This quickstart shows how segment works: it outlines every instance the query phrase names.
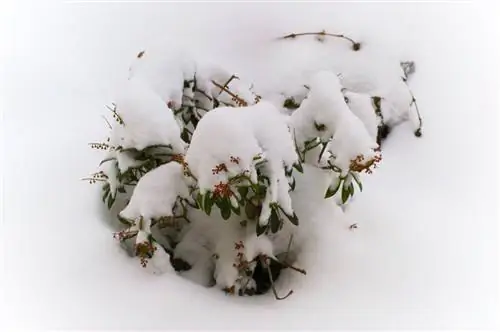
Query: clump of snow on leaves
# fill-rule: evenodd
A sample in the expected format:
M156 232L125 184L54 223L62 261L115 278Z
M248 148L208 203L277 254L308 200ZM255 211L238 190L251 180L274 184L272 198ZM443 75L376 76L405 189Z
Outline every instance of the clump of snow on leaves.
M203 117L194 133L192 141L186 155L186 160L193 174L197 177L199 188L202 193L209 191L219 182L228 183L230 178L241 174L246 175L253 184L257 182L256 160L265 160L265 172L270 182L260 217L260 223L266 224L271 212L270 203L279 203L286 213L292 215L293 211L288 191L288 181L286 177L284 167L291 168L297 159L292 137L287 126L286 118L270 103L262 101L256 105L234 109L235 108L224 107L213 110ZM213 172L214 167L222 163L227 165L227 172ZM231 157L240 159L238 163L231 162Z

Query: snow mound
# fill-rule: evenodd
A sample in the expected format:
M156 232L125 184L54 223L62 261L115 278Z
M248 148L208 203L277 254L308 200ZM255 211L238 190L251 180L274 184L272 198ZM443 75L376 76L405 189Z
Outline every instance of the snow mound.
M270 181L269 188L261 215L261 221L266 222L271 212L268 204L275 202L280 204L287 213L293 214L291 203L288 193L288 181L286 177L284 167L291 167L297 160L293 139L287 125L287 120L271 103L263 101L255 105L238 108L223 107L213 110L203 117L197 127L186 155L186 160L192 173L197 177L200 192L210 191L217 184L221 182L225 183L229 182L229 177L243 174L249 177L252 182L257 183L256 161L265 161L265 169ZM220 164L225 164L228 172L217 172L213 169Z
M142 217L146 220L150 220L154 218L159 218L168 216L172 216L172 210L178 196L185 197L189 196L188 188L183 177L183 168L181 164L175 162L171 162L166 164L162 165L147 173L140 179L126 208L120 212L120 216L129 220L133 220Z
M129 80L122 85L122 88L116 98L116 112L124 124L113 126L111 141L117 146L121 146L124 149L132 149L142 150L149 146L158 145L171 145L173 151L180 153L184 151L185 146L180 137L180 129L171 110L167 106L163 100L147 86L140 81L134 80Z

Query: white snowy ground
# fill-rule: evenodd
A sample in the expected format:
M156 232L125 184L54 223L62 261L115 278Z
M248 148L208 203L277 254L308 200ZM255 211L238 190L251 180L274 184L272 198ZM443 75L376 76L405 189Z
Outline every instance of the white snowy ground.
M2 219L3 269L1 322L8 328L202 328L206 329L349 328L491 328L498 323L497 246L497 170L498 54L493 24L495 12L474 4L250 4L41 4L24 8L20 2L3 12L1 31L9 37L7 44L2 41L1 86L3 121L3 196ZM270 39L281 34L326 28L330 32L343 32L398 59L411 59L417 62L417 72L410 82L424 117L424 136L417 140L406 123L395 129L384 146L383 164L372 176L365 179L365 189L349 210L361 227L352 233L326 209L320 216L333 221L323 232L330 232L331 243L319 242L318 259L323 265L320 270L314 269L294 287L295 293L285 301L275 301L271 295L251 298L228 297L215 289L206 289L174 275L149 276L115 244L101 214L96 188L78 180L95 169L99 156L85 145L104 134L103 105L112 99L111 86L126 75L130 60L151 40L169 37L199 44L203 53L260 82L269 82L283 74L294 61L313 64L321 60L298 46L288 46L299 54L273 47Z

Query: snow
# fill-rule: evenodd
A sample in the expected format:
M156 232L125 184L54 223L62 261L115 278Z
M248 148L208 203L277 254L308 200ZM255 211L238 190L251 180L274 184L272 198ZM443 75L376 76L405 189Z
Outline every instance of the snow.
M174 117L173 112L169 109L164 101L141 81L127 80L119 89L116 98L116 111L123 121L123 125L118 124L114 126L112 131L111 142L125 149L134 148L140 151L149 146L154 145L171 145L173 151L179 153L184 151L184 145L180 137L180 129Z
M349 169L350 161L362 154L368 161L375 155L374 151L378 146L367 130L367 128L360 118L355 115L346 104L339 79L334 73L327 71L320 71L312 77L310 84L310 91L307 98L302 102L300 106L291 116L291 123L299 149L304 149L306 142L317 137L324 143L332 138L328 148L334 156L334 164L341 169L342 175L346 175Z
M211 191L218 182L228 183L230 176L245 174L249 176L256 173L254 158L260 155L264 155L266 160L265 171L270 180L270 184L260 217L261 223L265 225L271 213L270 204L274 202L279 202L286 212L292 215L293 211L288 193L288 181L285 174L284 166L291 167L297 159L293 140L288 128L286 119L271 103L263 101L254 105L240 108L224 107L217 108L210 112L201 119L192 138L191 144L186 154L186 160L191 171L198 180L199 187L201 192ZM213 173L213 168L222 163L227 166L228 172ZM241 158L238 163L232 162L230 157Z
M189 191L188 187L184 180L183 173L183 166L176 162L171 162L160 166L145 174L139 181L133 192L130 202L127 206L120 214L123 218L130 220L136 220L142 216L145 220L149 220L162 217L171 216L173 207L178 197L189 197Z
M369 134L373 141L376 141L377 135L377 128L379 124L377 118L374 111L374 107L372 101L371 96L367 94L358 93L350 91L344 91L344 95L348 100L347 104L350 110L362 121L365 126L366 130Z
M189 54L180 49L172 49L164 50L161 44L151 49L147 47L140 56L138 55L129 68L129 81L138 81L147 86L153 91L160 96L164 103L173 102L173 108L178 108L182 102L182 98L184 81L192 79L196 71L196 64Z
M9 330L21 328L102 329L221 329L225 328L268 329L313 329L494 328L498 326L497 217L496 134L498 77L491 73L498 68L494 12L484 4L298 4L215 3L190 5L176 4L34 4L30 10L20 4L0 20L9 34L2 57L2 100L3 166L2 280L2 324ZM288 284L279 285L280 294L293 288L294 294L284 301L275 301L272 295L238 298L223 295L217 288L206 289L168 272L160 276L148 274L112 240L96 187L77 181L98 164L100 155L84 147L94 138L107 135L100 120L104 105L114 98L111 86L127 77L130 62L144 47L144 42L165 34L196 38L199 53L238 72L243 79L263 87L285 80L294 68L329 69L333 66L322 61L350 51L347 43L328 39L322 44L313 39L275 42L274 37L294 31L325 30L346 33L362 43L362 51L394 54L393 61L413 59L418 69L409 82L423 112L426 128L422 139L415 138L408 122L395 128L383 146L384 163L372 175L363 178L364 189L344 215L337 206L323 201L319 190L309 191L309 186L326 186L327 175L318 171L308 187L300 184L305 178L297 177L297 191L292 193L293 207L301 221L317 227L301 228L309 233L295 236L307 239L296 264L307 270L307 276L286 271ZM129 310L139 303L149 304L145 310ZM352 220L360 225L355 231L347 229ZM226 19L241 12L236 21Z

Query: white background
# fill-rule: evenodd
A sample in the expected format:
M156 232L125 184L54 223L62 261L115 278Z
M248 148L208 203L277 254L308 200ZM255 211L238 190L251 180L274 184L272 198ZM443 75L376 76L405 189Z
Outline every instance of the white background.
M486 5L447 3L436 4L370 3L301 4L221 3L217 4L33 3L28 5L18 2L2 10L2 48L0 72L3 146L1 170L3 174L2 222L3 298L2 321L7 327L58 328L309 328L482 328L498 323L497 217L498 191L497 185L498 55L495 11ZM130 60L150 41L167 37L197 43L208 55L247 73L270 54L261 48L270 38L291 32L324 29L350 34L402 58L416 60L418 70L411 82L425 120L424 138L414 139L407 125L398 126L385 145L383 166L365 182L365 190L353 208L362 228L341 238L332 259L337 271L317 284L307 283L286 301L277 302L270 298L228 298L214 290L207 290L176 277L147 275L113 243L108 227L103 223L96 189L78 180L94 170L100 156L86 147L87 142L100 138L105 128L100 115L105 113L103 105L112 100L112 84L126 76Z

